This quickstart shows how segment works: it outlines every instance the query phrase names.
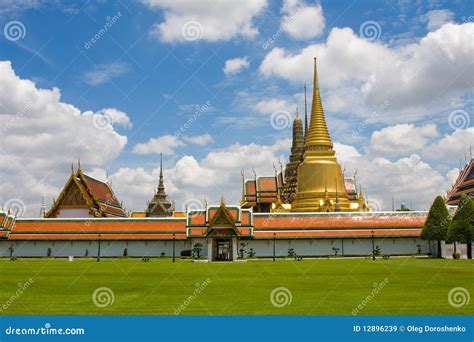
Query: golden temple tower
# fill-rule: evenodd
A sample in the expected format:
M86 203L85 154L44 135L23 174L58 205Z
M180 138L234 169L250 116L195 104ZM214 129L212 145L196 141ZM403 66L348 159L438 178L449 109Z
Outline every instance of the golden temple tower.
M292 203L292 211L300 212L317 211L336 211L336 202L338 202L337 209L341 211L351 211L348 195L345 189L343 173L341 168L337 161L330 136L327 128L320 95L316 61L316 57L314 60L314 77L313 98L311 112L309 129L305 139L305 148L304 159L298 168L297 194L295 199Z

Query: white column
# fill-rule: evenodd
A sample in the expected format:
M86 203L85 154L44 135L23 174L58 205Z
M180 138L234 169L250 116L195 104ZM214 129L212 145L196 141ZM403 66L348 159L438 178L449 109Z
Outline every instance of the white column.
M208 244L207 242L208 248L208 261L210 262L214 260L212 260L213 256L213 247L214 239L208 239Z
M232 261L236 261L237 259L237 238L235 237L233 238L232 239Z

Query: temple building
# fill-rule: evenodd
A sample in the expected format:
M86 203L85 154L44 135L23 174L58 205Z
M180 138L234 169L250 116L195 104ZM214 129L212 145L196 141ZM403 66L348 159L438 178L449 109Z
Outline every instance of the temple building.
M314 75L313 98L309 127L306 112L306 86L305 90L305 128L298 112L293 122L293 134L291 151L289 161L284 170L272 177L257 177L254 171L254 179L242 180L242 195L241 204L243 208L252 208L256 212L280 212L284 211L299 212L362 212L371 211L361 191L358 192L355 177L345 178L340 165L338 164L330 135L326 123L320 94L316 60L314 59Z
M470 162L465 165L460 171L459 175L451 190L447 192L446 199L446 204L455 206L459 205L460 197L462 194L466 194L473 198L474 198L474 159L472 155L471 156Z
M175 209L175 202L170 201L165 191L163 176L162 157L162 153L160 156L160 165L159 184L151 200L148 204L146 211L145 210L146 217L172 217Z
M106 182L102 181L83 173L79 160L77 172L73 172L75 167L71 166L71 174L63 189L60 193L57 199L53 200L53 204L50 210L43 216L47 218L73 218L96 217L126 217L128 216L114 194L110 185Z

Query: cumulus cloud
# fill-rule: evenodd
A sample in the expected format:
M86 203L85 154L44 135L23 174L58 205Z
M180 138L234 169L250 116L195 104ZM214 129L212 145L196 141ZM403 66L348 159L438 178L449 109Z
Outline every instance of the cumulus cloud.
M241 57L243 58L238 58L230 59L225 62L225 65L223 70L226 75L234 74L238 73L244 69L249 67L249 62L248 57Z
M425 210L429 209L430 204L437 195L444 195L444 191L448 188L449 181L443 175L422 159L420 155L414 154L392 161L385 158L373 157L367 154L360 154L354 147L346 145L342 150L344 153L337 153L339 162L347 167L346 176L352 175L357 171L356 177L358 185L363 187L364 194L371 204L379 209L390 210L393 197L398 206L403 201L408 204L419 210ZM340 151L343 144L334 144Z
M114 62L116 63L103 64L97 65L91 70L85 73L84 77L86 83L93 86L102 84L110 82L114 78L120 77L121 76L128 72L130 68L128 64L123 62Z
M188 143L197 145L204 146L213 142L212 136L209 134L202 134L204 135L190 136L183 136L181 141L177 136L171 135L165 135L155 138L150 138L148 142L136 144L133 148L133 152L139 154L157 154L162 153L165 155L172 155L175 151L176 148L186 146Z
M38 215L41 198L44 194L50 202L58 193L70 170L69 166L71 162L81 158L85 167L104 169L117 157L127 143L127 137L116 132L113 122L102 120L105 113L118 120L118 125L130 125L129 120L125 113L109 108L96 113L84 112L70 104L61 101L61 93L58 88L46 89L38 88L35 83L17 76L9 61L1 61L0 67L0 149L2 156L0 167L0 203L4 203L10 198L19 198L28 204L27 215Z
M428 31L434 31L438 29L447 23L451 23L454 18L454 13L449 10L445 9L443 10L434 10L430 11L420 18L422 22L426 23L426 27Z
M429 124L419 127L412 124L397 124L399 125L385 127L379 131L373 132L370 142L369 149L372 154L381 156L388 155L406 155L406 154L419 151L426 147L427 144L430 140L438 135L436 124Z
M349 28L336 28L332 29L325 43L309 45L298 52L293 53L282 48L274 48L267 54L259 68L261 75L268 77L273 76L280 77L294 83L311 82L313 57L317 56L319 76L326 108L330 111L345 113L352 113L365 119L371 113L373 108L387 102L387 113L397 111L396 119L393 115L380 115L380 121L391 123L395 120L413 120L429 113L439 113L463 102L461 97L470 91L474 78L474 64L472 58L474 47L471 41L474 34L474 23L466 23L461 25L447 24L434 32L430 32L417 43L404 46L391 47L378 41L368 41L358 36Z
M187 142L189 143L198 145L203 146L207 145L213 142L214 141L211 135L209 134L202 134L204 135L190 136L184 136L183 139Z
M325 26L325 20L322 8L320 4L309 5L300 0L285 0L282 9L283 16L281 22L281 29L293 38L299 40L303 40L312 39L318 37L323 33Z
M152 34L165 42L180 42L204 40L212 42L229 40L238 36L245 38L253 38L258 34L258 30L254 25L253 20L265 7L268 1L264 0L240 1L234 0L218 2L207 0L197 2L195 1L172 1L150 0L142 0L142 2L151 8L156 9L162 9L164 16L164 20L154 26Z

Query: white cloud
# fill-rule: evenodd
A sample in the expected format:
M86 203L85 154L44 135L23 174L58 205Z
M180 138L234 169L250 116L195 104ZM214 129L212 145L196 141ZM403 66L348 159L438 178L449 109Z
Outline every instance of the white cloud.
M187 145L187 143L204 146L213 142L213 137L209 134L202 134L204 135L190 136L182 136L182 141L177 137L173 135L165 135L155 138L150 138L148 142L136 144L133 148L133 152L139 154L157 154L162 153L165 155L172 155L177 147L183 147Z
M474 147L474 127L468 127L470 128L456 130L450 134L445 135L440 140L429 147L426 152L427 157L451 163L457 165L458 161L464 159L464 154L468 152L470 146Z
M158 37L165 42L176 42L204 40L212 42L221 41L226 41L239 36L246 38L253 38L258 34L258 30L252 22L255 17L260 14L267 4L266 0L239 1L235 0L223 1L216 2L208 0L200 1L173 1L149 0L141 0L151 8L155 8L163 10L164 14L164 21L156 24L153 29L152 34Z
M409 153L420 151L426 147L427 143L438 135L437 128L435 124L429 124L419 127L412 124L397 124L399 125L385 127L379 131L373 132L370 142L369 149L372 154L382 156L405 155Z
M214 141L211 135L209 134L202 134L204 135L190 136L184 136L183 139L187 142L189 143L198 145L203 146L207 145L213 142Z
M387 101L387 113L396 111L398 116L380 115L380 121L388 122L413 120L429 113L439 113L463 102L461 97L469 92L473 83L474 67L472 60L474 53L474 45L471 41L474 34L474 23L466 23L461 25L447 24L435 32L429 33L417 43L404 46L390 47L377 41L369 42L359 37L349 28L333 28L324 44L309 45L296 53L292 53L282 48L275 48L268 53L259 68L261 74L266 77L277 76L296 83L311 82L313 63L313 57L317 56L320 82L323 92L325 108L330 111L354 114L364 118L370 115L372 109Z
M392 197L398 207L403 200L409 206L413 205L414 209L427 210L434 198L438 195L444 195L444 191L448 188L449 181L429 164L423 161L421 157L417 154L413 154L407 157L401 158L393 162L384 158L374 158L369 155L362 155L354 151L353 146L347 146L342 150L351 151L350 153L337 153L339 162L347 167L346 176L352 175L357 169L357 184L363 187L364 196L369 199L369 203L377 203L376 207L386 210L391 210ZM341 149L342 144L334 145L339 149Z
M249 62L248 57L241 57L243 58L238 58L230 59L225 62L225 65L223 70L226 75L234 74L238 73L244 69L249 67Z
M288 111L294 111L296 106L295 104L289 104L286 100L280 99L269 99L267 100L262 100L258 101L255 105L255 109L260 113L265 114L270 114L277 111L281 110Z
M59 193L60 188L70 172L69 163L81 158L84 168L105 168L120 154L127 142L127 138L116 132L110 123L101 124L100 118L104 115L90 112L82 112L72 105L61 101L61 93L58 88L46 89L37 88L35 83L17 76L9 61L1 61L0 67L0 148L2 159L0 166L0 204L11 198L20 198L28 204L27 215L38 215L41 198L45 194L49 202ZM120 124L126 123L126 114L120 111ZM97 113L113 112L115 109L106 109Z
M176 137L177 136L170 135L166 135L156 138L150 138L149 142L136 144L133 148L133 152L139 154L157 154L162 153L165 155L170 155L174 153L175 148L187 145Z
M454 17L454 13L449 10L445 9L443 10L434 10L430 11L421 17L422 22L426 23L426 27L428 31L434 31L438 29L444 25L453 21Z
M308 5L303 2L305 1L295 0L285 0L282 10L284 15L281 21L281 29L289 34L293 38L300 40L312 39L318 37L323 33L325 26L325 20L322 8L320 4Z
M105 108L95 113L88 111L83 113L84 116L92 116L92 119L97 126L101 126L109 124L112 126L127 128L131 128L132 126L130 119L126 113L118 110L114 108Z
M97 65L91 70L85 73L84 77L86 83L93 86L102 84L110 82L114 78L120 77L129 71L129 66L127 63L119 62L104 64Z

